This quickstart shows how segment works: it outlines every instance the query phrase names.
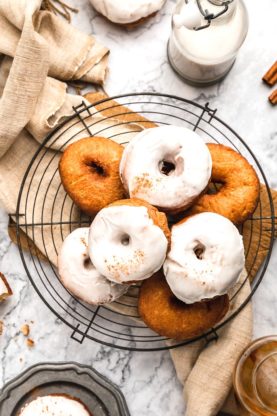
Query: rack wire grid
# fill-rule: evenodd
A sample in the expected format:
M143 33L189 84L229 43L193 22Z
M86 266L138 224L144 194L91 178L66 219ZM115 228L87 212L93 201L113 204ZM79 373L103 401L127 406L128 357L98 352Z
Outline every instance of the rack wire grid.
M249 147L239 135L216 115L216 110L210 108L208 103L204 106L176 96L154 93L133 93L104 99L90 105L85 101L74 109L75 113L47 136L33 157L23 179L19 195L16 216L17 237L20 255L29 278L40 297L54 314L72 329L71 337L81 343L86 339L92 340L121 349L146 351L169 349L190 343L202 338L209 342L219 337L218 330L237 315L250 300L264 276L271 254L274 237L274 207L266 177L258 161ZM81 138L91 136L105 136L125 145L142 127L142 121L136 114L141 115L158 126L172 124L186 127L195 131L207 142L221 143L231 147L245 156L255 169L260 179L265 185L265 198L271 212L271 216L265 216L260 202L254 215L240 228L248 227L248 237L244 240L246 260L248 264L248 276L233 291L230 297L230 309L224 320L199 337L181 342L167 339L150 330L139 318L137 307L138 286L132 286L126 295L109 305L91 306L74 297L60 282L56 266L57 255L65 237L76 228L90 225L92 219L82 214L65 192L61 183L58 166L61 153L67 145ZM267 256L261 268L257 272L257 256L265 231L268 235L266 248L264 241L262 249L267 251ZM243 296L241 291L248 278L256 273L251 289L251 293ZM28 236L28 252L22 248L22 236L20 229ZM129 110L124 110L133 115L132 121L126 119L121 106L127 106ZM252 243L255 231L255 244ZM240 293L240 302L236 301Z

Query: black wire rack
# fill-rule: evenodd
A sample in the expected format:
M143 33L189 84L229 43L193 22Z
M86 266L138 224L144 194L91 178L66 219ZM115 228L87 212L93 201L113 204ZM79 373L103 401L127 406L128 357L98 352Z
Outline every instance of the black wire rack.
M202 338L208 342L221 336L218 330L237 315L250 300L264 276L271 254L274 237L274 207L269 187L264 173L258 161L248 146L234 130L216 116L216 110L211 108L208 103L204 106L185 99L169 95L153 93L134 93L104 99L90 106L85 102L74 109L75 113L47 136L33 157L23 179L19 195L16 216L17 236L20 255L29 278L40 297L55 315L72 329L71 337L80 343L87 339L93 340L109 346L130 350L150 351L167 349L190 343ZM76 228L90 226L91 219L79 211L65 192L61 183L58 168L60 153L70 143L87 136L105 136L125 145L142 127L142 122L136 112L157 125L172 124L187 127L197 132L207 142L221 143L229 146L245 156L254 167L265 186L265 198L271 214L265 216L260 202L254 215L242 226L248 228L248 238L244 241L246 258L248 262L248 275L244 281L240 283L230 298L230 311L223 321L200 337L181 342L167 339L150 330L139 318L137 307L138 286L132 286L127 294L111 304L94 307L83 302L70 294L60 281L55 265L58 252L65 237ZM256 275L251 287L251 292L242 297L242 290L248 278L257 267L257 256L265 231L268 235L266 248L264 240L262 249L267 251L266 259ZM133 114L132 120L124 118L121 105L129 107L129 114ZM24 251L21 230L28 236L28 251ZM113 116L107 116L107 110L112 112ZM255 230L255 246L253 243ZM241 299L237 302L239 294Z

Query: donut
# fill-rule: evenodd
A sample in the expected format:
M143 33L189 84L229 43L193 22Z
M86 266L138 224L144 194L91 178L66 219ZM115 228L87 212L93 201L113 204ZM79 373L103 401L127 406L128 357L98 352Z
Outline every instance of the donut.
M57 394L59 393L40 397L38 397L25 405L20 411L17 415L20 416L59 416L63 415L78 416L92 416L92 415L85 405L79 400L64 394Z
M193 204L202 192L205 191L210 179L212 166L211 157L207 147L200 137L194 132L186 128L174 126L163 126L145 130L137 134L129 143L124 150L120 165L120 175L124 186L131 198L139 198L145 200L159 209L166 212L177 212L186 209Z
M90 2L95 9L97 11L102 15L112 22L120 25L130 27L138 25L143 23L148 18L155 15L163 6L166 0L99 0L90 0Z
M99 272L92 263L88 254L88 243L89 227L76 229L65 238L58 256L58 272L62 283L71 293L81 300L93 305L97 305L111 302L117 299L127 291L128 287L127 285L121 285L111 282L102 275Z
M163 267L167 282L176 297L187 304L191 304L216 297L227 293L230 288L236 283L243 269L245 262L244 249L242 237L231 221L220 215L208 212L195 215L184 219L172 227L171 243L171 247Z
M170 239L170 233L165 214L160 212L149 204L147 202L136 199L118 201L101 210L96 216L91 224L89 236L89 254L93 263L99 272L108 279L114 282L121 283L133 283L147 278L160 269L165 259Z
M260 190L260 185L258 177L254 169L244 157L229 147L219 144L208 143L207 146L210 152L212 159L212 174L211 181L221 185L220 189L214 194L205 194L200 197L189 213L192 214L209 211L217 213L224 216L236 224L242 224L255 210L258 202Z
M188 305L178 299L171 291L162 272L160 271L142 283L140 290L138 302L138 308L140 316L147 326L159 334L166 337L178 340L184 340L199 336L219 322L225 315L229 308L229 300L228 295L220 296L210 301L200 302Z
M123 147L109 139L100 137L88 137L80 140L68 146L61 157L59 165L59 169L61 180L65 190L80 209L89 215L93 215L105 206L114 201L124 197L124 189L121 183L119 172L119 165L123 150Z

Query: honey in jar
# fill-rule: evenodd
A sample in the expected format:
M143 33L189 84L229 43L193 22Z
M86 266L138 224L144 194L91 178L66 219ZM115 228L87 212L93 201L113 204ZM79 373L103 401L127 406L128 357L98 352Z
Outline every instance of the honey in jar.
M243 409L241 414L257 416L272 416L277 415L277 336L268 336L257 340L250 344L238 360L234 374L233 382L236 395Z

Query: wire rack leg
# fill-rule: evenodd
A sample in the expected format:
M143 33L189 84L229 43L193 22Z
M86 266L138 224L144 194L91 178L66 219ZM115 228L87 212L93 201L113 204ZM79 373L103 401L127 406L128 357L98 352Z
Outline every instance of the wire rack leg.
M208 101L205 105L205 108L204 108L199 116L197 121L195 125L193 130L196 131L200 123L203 118L205 113L207 113L210 117L208 121L208 123L211 123L212 120L217 111L217 109L212 109L209 107L209 103Z
M86 328L85 332L82 332L79 330L80 324L77 325L74 330L72 334L71 333L71 338L81 344L82 344L88 333L91 327L91 326L95 319L98 313L100 306L98 306L96 310L93 314L92 318L90 322Z
M214 341L217 341L219 338L219 336L214 328L212 328L210 332L206 334L205 333L206 347L210 342Z
M86 129L90 135L91 137L92 135L92 134L89 128L89 127L86 122L84 117L82 117L80 113L84 111L85 110L87 110L88 115L91 116L90 108L88 107L84 101L82 101L82 103L77 106L74 106L72 107L76 114L79 119Z

